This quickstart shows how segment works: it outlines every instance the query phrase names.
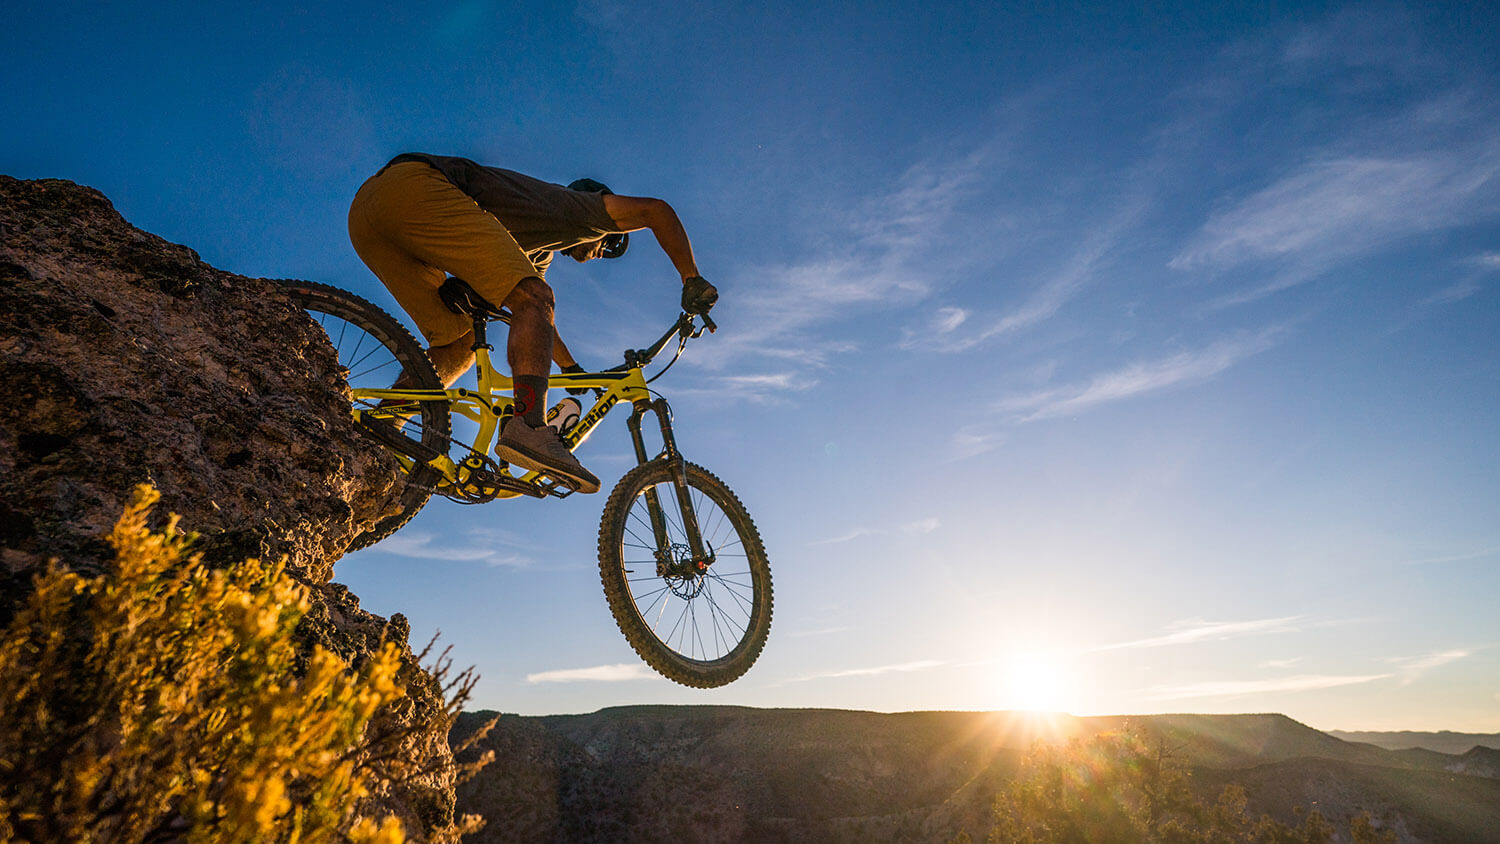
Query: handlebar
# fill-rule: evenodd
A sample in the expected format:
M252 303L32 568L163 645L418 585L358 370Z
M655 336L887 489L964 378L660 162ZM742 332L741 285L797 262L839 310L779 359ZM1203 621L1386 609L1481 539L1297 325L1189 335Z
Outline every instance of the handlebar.
M695 316L682 311L674 324L656 341L644 349L627 349L624 354L625 363L602 371L610 372L623 371L637 367L643 368L651 363L654 358L662 352L674 337L680 338L679 355L687 340L700 337L705 328L711 333L716 333L717 326L707 314L702 314L703 326L698 326L695 322Z

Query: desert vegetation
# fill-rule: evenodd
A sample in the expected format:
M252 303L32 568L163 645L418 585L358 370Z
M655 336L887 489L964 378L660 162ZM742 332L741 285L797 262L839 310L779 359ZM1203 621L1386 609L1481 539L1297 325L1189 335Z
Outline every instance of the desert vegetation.
M1061 744L1038 744L1024 759L1018 774L995 799L992 826L984 840L998 844L1078 844L1106 841L1118 844L1329 844L1347 839L1355 844L1396 844L1395 831L1379 829L1367 813L1358 815L1350 822L1349 838L1338 837L1336 827L1315 810L1303 812L1303 822L1295 828L1264 815L1255 818L1248 810L1245 790L1235 785L1225 787L1214 802L1204 801L1192 786L1188 770L1163 739L1152 737L1140 729L1127 728ZM973 841L966 830L953 843Z
M364 802L407 776L430 775L396 751L404 737L401 728L383 728L377 715L405 698L398 645L389 643L354 667L322 647L298 648L294 631L309 606L305 589L278 564L251 559L226 568L212 568L191 551L194 536L179 530L175 515L160 532L147 528L156 490L141 486L108 538L117 556L111 572L87 579L54 562L0 636L0 841L170 841L396 842L406 840L400 818L363 811ZM433 665L453 719L474 683L469 671L450 678L446 658ZM481 822L467 817L428 836L430 841L452 841ZM488 760L483 760L439 774L460 776Z

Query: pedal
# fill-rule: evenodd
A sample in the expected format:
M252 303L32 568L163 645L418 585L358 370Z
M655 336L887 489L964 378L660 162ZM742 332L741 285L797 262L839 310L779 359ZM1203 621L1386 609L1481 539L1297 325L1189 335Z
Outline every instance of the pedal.
M533 483L540 493L538 497L544 497L548 496L560 498L565 498L577 491L578 486L570 480L546 474L539 474Z
M568 479L546 473L539 470L530 470L538 472L530 482L511 476L503 476L507 481L518 486L507 487L540 498L551 497L564 498L576 492L578 488L576 484ZM498 463L502 467L511 466L503 460Z

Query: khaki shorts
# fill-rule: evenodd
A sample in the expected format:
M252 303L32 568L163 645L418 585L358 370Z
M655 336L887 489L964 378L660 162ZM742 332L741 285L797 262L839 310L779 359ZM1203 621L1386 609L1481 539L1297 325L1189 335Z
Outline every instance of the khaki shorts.
M449 311L436 292L448 273L461 277L492 304L501 305L521 279L540 274L504 226L428 164L414 161L394 164L363 183L351 205L348 221L350 240L356 252L409 314L431 346L445 345L462 337L473 327L470 317Z

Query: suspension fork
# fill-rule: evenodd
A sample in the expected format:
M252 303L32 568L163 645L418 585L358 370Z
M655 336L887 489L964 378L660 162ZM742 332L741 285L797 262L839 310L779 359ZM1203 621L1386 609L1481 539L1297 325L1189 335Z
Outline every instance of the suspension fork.
M648 409L655 414L661 430L663 449L660 459L665 461L674 485L678 507L694 564L700 573L712 562L711 552L706 552L692 503L684 459L677 448L671 422L671 409L664 398L653 401L640 400L634 403L632 415L627 420L638 462L642 465L650 460L644 441L641 420ZM667 519L655 486L644 491L656 544L659 572L670 560L670 543L667 531Z

